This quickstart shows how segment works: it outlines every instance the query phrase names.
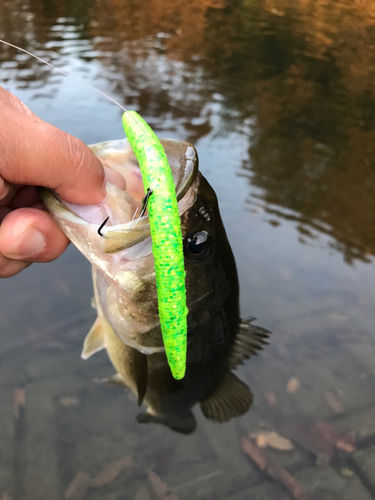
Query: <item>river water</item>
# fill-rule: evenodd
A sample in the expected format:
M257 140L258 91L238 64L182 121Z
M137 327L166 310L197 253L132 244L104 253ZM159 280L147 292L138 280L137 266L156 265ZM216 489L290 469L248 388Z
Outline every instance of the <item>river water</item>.
M79 356L83 340L96 316L90 305L92 289L89 263L72 247L55 263L32 266L17 276L0 282L0 494L4 500L121 499L260 499L368 500L375 497L375 160L375 2L360 0L193 0L181 3L170 0L8 0L0 4L0 35L100 89L143 116L160 136L188 140L199 150L200 168L218 194L223 219L235 254L240 278L242 316L256 315L258 324L272 331L269 346L239 369L237 375L251 387L255 399L248 414L221 425L207 421L196 406L197 431L189 436L182 436L160 425L141 426L134 420L139 410L132 394L92 383L94 378L109 376L113 370L104 352L83 363ZM11 48L0 47L0 82L43 119L89 143L122 138L121 110L98 94Z

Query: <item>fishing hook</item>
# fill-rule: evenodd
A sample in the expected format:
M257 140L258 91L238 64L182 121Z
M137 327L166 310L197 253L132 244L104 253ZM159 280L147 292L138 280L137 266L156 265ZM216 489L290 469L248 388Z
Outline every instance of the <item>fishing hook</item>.
M144 198L142 200L142 206L140 214L138 219L142 217L145 213L147 209L148 202L150 197L153 192L153 190L149 188L147 188L146 194ZM104 236L101 231L109 219L109 215L102 223L98 229L98 234L102 237Z
M142 200L142 206L141 211L139 217L140 218L144 215L147 209L148 202L153 192L153 190L149 188L148 187L145 196Z
M98 233L102 238L103 236L103 234L101 232L102 229L105 225L109 219L109 215L103 222L98 229Z

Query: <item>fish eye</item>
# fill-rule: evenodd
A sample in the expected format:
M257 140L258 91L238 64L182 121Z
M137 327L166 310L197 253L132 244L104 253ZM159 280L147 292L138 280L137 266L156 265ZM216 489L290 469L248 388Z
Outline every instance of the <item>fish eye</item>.
M211 247L209 235L206 231L199 231L192 236L185 238L184 242L185 254L190 258L196 260L200 260L204 259L210 255L211 251Z

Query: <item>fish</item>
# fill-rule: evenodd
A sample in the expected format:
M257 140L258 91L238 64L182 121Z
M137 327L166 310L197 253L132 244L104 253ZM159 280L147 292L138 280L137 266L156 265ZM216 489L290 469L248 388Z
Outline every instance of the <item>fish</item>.
M54 192L44 188L38 188L45 205L65 234L91 263L94 293L92 304L97 310L97 318L85 339L81 356L85 360L104 349L116 371L115 375L103 381L129 389L135 394L139 406L145 403L147 410L137 416L138 423L160 423L177 432L188 434L195 430L197 422L191 408L198 403L204 416L213 422L225 422L248 411L253 399L251 389L233 373L237 367L265 346L270 332L254 324L254 317L241 320L239 308L239 284L235 259L221 218L216 193L199 170L198 153L189 142L165 139L161 140L171 168L175 185L183 238L188 316L186 375L181 381L173 378L167 361L159 323L157 294L148 215L139 216L145 194L138 163L128 141L124 140L110 141L90 146L106 168L114 170L123 177L126 188L107 182L105 199L98 205L85 206L64 202Z

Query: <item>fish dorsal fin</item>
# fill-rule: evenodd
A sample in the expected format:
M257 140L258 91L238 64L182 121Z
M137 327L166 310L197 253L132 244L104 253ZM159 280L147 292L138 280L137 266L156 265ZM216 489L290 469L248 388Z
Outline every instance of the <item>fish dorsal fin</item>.
M81 356L82 359L86 360L96 353L105 348L104 341L103 328L99 318L97 318L94 323L90 330L85 339Z
M232 372L228 371L218 387L216 389L207 399L203 400L200 404L202 412L207 419L217 422L225 422L234 417L242 415L248 411L252 403L253 399L252 393L247 385L236 377Z
M251 317L240 321L239 329L233 348L229 364L229 369L232 369L243 363L244 361L254 355L268 343L266 339L268 338L271 332L261 327L251 324L257 318Z
M136 385L138 398L138 407L142 404L147 390L148 382L148 371L147 356L136 349L132 349L133 353L134 380Z

